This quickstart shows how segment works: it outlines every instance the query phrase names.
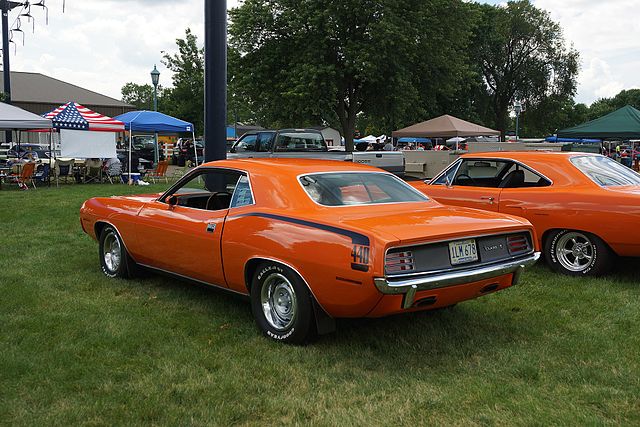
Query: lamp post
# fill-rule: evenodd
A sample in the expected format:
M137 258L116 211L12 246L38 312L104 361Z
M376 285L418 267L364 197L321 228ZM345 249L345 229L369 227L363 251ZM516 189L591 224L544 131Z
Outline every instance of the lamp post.
M155 64L154 69L150 72L152 83L154 87L153 104L154 111L158 111L157 102L157 89L159 81L160 73L157 69ZM156 166L159 161L158 133L154 132L155 151L154 155L155 159L154 158Z
M521 113L523 109L522 110L522 105L520 101L515 101L514 104L514 111L516 115L516 142L519 138L519 116Z

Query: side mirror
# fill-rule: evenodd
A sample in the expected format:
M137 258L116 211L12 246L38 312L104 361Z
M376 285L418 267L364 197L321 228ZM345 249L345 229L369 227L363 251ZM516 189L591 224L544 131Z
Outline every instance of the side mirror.
M174 195L170 195L166 200L166 201L168 204L170 209L176 206L178 201L178 198Z

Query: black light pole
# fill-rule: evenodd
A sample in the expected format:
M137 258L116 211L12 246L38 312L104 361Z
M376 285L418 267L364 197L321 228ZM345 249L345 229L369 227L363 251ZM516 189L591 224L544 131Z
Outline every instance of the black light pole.
M0 7L2 14L2 39L3 73L4 95L3 101L8 104L11 104L11 83L10 72L9 49L9 32L8 15L10 10L22 4L19 3L5 0L0 0ZM5 133L6 143L12 143L12 131L8 130Z
M205 161L226 159L226 83L227 62L226 53L227 31L227 0L205 0L205 87L205 100L204 117L205 127L204 131L205 139Z
M153 100L153 105L154 111L158 112L157 95L157 89L159 81L160 72L157 69L155 64L153 69L150 73L154 89ZM155 164L157 167L159 160L158 134L158 133L154 131L154 139L155 145L154 156Z

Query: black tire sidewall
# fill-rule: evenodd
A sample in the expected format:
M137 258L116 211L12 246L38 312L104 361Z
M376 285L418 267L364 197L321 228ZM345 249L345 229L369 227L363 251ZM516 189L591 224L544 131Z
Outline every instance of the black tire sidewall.
M126 278L128 275L127 266L128 260L128 256L121 237L115 228L111 226L105 226L100 235L99 246L99 257L102 271L107 277L114 278ZM106 266L103 253L104 241L109 232L113 232L120 244L121 256L121 260L117 270L116 271L112 271Z
M312 305L309 293L305 284L299 276L289 268L280 264L274 262L262 263L257 269L252 279L250 296L252 311L257 324L265 336L274 340L287 343L298 344L304 343L310 335L312 323ZM272 273L277 273L281 274L287 278L293 286L295 293L297 309L296 318L290 328L282 331L277 330L270 325L264 315L261 300L261 291L266 279Z
M549 265L556 271L567 275L576 276L591 276L603 274L607 270L610 259L608 248L604 242L596 236L588 232L566 229L553 232L545 241L545 257ZM570 232L578 232L584 235L590 242L593 249L593 258L588 267L581 271L572 271L565 268L558 259L556 253L557 245L560 238Z

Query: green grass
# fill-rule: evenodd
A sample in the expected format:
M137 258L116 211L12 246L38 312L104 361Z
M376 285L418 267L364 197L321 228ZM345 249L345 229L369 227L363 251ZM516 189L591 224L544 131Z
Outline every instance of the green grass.
M284 346L262 337L255 326L247 302L229 295L160 276L128 281L106 279L100 271L96 243L82 233L77 210L87 197L117 193L161 191L162 185L140 188L106 185L74 185L26 192L0 191L0 424L13 425L211 425L245 424L392 425L567 425L640 424L640 287L637 260L625 260L615 274L605 279L568 278L554 274L542 265L528 270L517 287L445 310L371 320L338 320L338 331L306 347Z

